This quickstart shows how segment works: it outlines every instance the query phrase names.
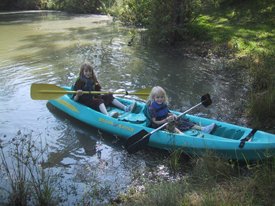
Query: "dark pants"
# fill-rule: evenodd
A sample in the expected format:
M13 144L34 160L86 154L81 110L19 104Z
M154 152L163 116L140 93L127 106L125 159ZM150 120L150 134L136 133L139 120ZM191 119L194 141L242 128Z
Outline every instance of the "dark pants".
M169 123L168 125L171 126L177 127L182 132L190 129L196 124L194 123L189 120L182 117L180 118L174 122ZM161 126L162 125L157 125L151 122L151 126L149 127L156 128L157 128ZM164 128L165 130L165 127Z
M112 105L112 100L113 102L114 98L112 94L108 94L104 95L99 95L95 96L91 99L81 99L80 97L79 102L89 107L98 111L99 111L99 105L103 103L106 105L104 106L108 106Z

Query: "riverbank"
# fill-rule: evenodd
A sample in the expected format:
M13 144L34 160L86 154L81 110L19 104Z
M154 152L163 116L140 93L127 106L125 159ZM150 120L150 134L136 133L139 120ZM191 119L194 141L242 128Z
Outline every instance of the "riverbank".
M248 122L248 126L261 129L273 133L275 132L275 75L274 66L275 62L274 58L275 54L275 22L272 14L275 8L275 4L270 1L263 2L253 1L248 2L236 3L225 3L218 8L210 10L198 16L194 22L189 27L188 33L184 44L183 42L184 51L196 54L203 57L210 58L216 57L225 59L228 68L245 68L249 73L249 77L250 88L248 92L248 97L246 107L246 114Z
M269 161L262 162L261 164L246 164L234 162L225 162L217 157L210 158L196 158L187 160L185 159L180 161L181 169L175 172L175 177L180 175L182 176L171 180L167 180L160 178L157 179L153 182L144 180L144 186L140 186L136 188L131 189L128 194L119 196L117 199L113 200L112 205L159 205L163 206L170 205L178 206L185 205L201 206L212 205L272 205L275 186L273 183L275 179L275 175L274 171L275 167L275 163L274 159Z
M189 32L185 37L184 41L177 44L185 54L195 54L201 57L208 58L223 58L226 60L228 69L236 69L240 68L248 70L250 74L248 78L250 84L246 106L246 117L248 121L248 126L252 127L256 127L275 134L275 75L274 68L275 42L274 19L273 15L275 6L271 1L260 2L256 1L243 2L235 5L229 2L225 7L202 14L190 25ZM167 160L174 163L170 165L172 171L176 166L175 177L180 177L168 181L159 177L155 182L143 180L143 184L129 190L126 195L123 194L113 201L112 205L233 205L273 205L273 199L275 188L275 159L251 163L247 162L225 162L217 157L205 158L184 159L181 155L175 155L173 152Z

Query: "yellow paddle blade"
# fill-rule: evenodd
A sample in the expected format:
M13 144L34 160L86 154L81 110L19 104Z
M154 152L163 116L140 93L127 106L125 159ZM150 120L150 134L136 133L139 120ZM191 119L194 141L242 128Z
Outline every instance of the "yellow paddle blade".
M32 84L31 87L31 98L35 100L49 100L59 98L59 97L69 93L77 93L74 91L68 91L64 89L53 84Z
M56 99L66 94L73 94L77 92L75 91L73 91L67 90L61 87L59 87L53 84L32 84L31 87L31 98L34 100L47 100ZM130 95L134 95L138 96L143 99L147 99L147 97L149 94L151 90L150 88L144 88L146 89L136 90L138 91L128 93L127 91L125 92L118 92L98 91L83 91L84 94L119 94Z
M136 92L124 92L125 95L135 95L144 100L147 100L149 95L151 91L151 88L143 88L145 89L141 89L134 91Z

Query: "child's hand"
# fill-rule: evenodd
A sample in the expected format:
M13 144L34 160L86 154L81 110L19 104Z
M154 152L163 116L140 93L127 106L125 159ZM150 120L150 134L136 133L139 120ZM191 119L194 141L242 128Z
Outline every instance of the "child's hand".
M101 89L101 87L99 83L96 83L95 86L95 91L100 91Z
M172 115L171 115L167 117L166 120L168 122L172 122L174 120L174 116Z
M79 96L83 95L83 91L81 90L77 90L76 93L77 96Z
M75 101L78 101L80 96L83 95L83 91L81 90L77 90L75 95L74 98Z

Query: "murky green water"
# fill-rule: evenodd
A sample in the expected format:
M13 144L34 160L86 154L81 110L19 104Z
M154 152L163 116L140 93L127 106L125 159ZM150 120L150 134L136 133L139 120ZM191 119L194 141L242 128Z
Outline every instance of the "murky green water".
M233 71L227 70L221 59L208 59L184 54L180 49L161 49L148 46L146 39L141 38L138 31L131 47L128 43L132 37L133 31L116 24L107 16L85 15L69 15L59 12L21 12L19 13L0 13L0 143L7 144L20 131L49 144L50 148L49 161L46 166L56 172L60 172L63 176L61 183L63 190L67 185L71 190L73 184L78 195L68 194L64 196L65 204L77 202L88 190L101 190L93 201L107 201L134 184L137 177L154 173L168 175L166 155L156 151L140 152L131 156L127 154L118 138L89 127L69 118L52 107L47 106L46 101L35 101L30 98L30 84L35 83L51 83L59 85L71 85L77 76L81 62L90 61L95 66L98 78L105 90L127 89L129 91L161 84L166 89L171 99L171 106L183 112L200 101L200 96L209 92L213 98L212 107L195 109L192 113L212 118L238 123L243 122L240 118L244 112L242 107L244 95L246 90L242 82L244 74L237 70Z

